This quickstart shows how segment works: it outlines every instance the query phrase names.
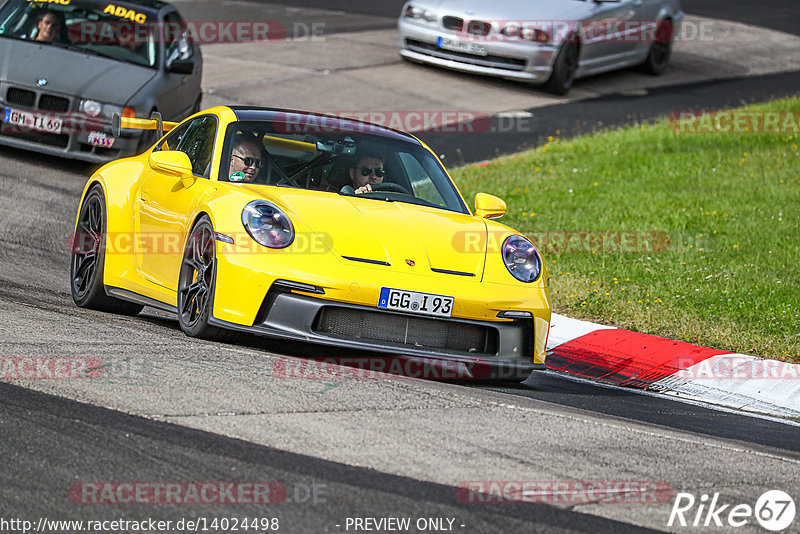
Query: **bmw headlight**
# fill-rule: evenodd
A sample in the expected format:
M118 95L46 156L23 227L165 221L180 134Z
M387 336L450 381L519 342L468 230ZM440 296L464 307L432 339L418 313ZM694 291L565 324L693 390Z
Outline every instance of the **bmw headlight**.
M423 20L427 22L433 22L436 20L436 16L434 12L423 8L412 5L408 5L404 11L403 15L408 18L420 20Z
M513 22L505 26L500 32L505 36L514 39L519 39L542 43L547 43L550 39L549 33L539 28L523 27Z
M118 114L122 116L134 116L132 109L116 105L103 103L89 99L85 99L80 102L79 110L87 115L91 117L96 117L101 116L108 119L112 118L114 114Z
M526 238L520 235L515 235L507 238L504 242L502 248L502 253L504 262L509 272L517 279L523 282L528 283L535 281L541 273L542 264L539 253L534 245Z
M262 200L255 200L246 205L242 213L242 222L249 235L257 242L263 246L270 248L279 249L289 246L293 241L295 233L293 226L288 216L272 203Z
M81 101L80 107L80 111L92 117L97 117L100 113L102 109L102 103L93 100L87 99Z
M121 116L125 116L124 111L122 106L120 106L109 104L105 104L103 107L102 113L104 117L109 119L113 118L114 114L118 114Z

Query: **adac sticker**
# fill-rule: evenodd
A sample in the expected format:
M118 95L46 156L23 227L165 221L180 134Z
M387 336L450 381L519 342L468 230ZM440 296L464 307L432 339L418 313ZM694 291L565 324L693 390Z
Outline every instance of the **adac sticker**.
M121 6L117 6L113 4L109 4L103 11L104 14L110 14L117 17L130 20L142 24L146 23L147 15L143 13L139 13L132 9Z
M231 182L236 182L243 181L245 178L245 174L241 172L236 172L232 174L231 174L229 178Z
M54 4L65 5L69 5L71 1L72 0L26 0L29 2L34 2L38 4L52 3Z

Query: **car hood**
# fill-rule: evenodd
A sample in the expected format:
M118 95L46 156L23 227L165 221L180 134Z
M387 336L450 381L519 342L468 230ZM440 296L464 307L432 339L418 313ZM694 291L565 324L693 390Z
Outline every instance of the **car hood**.
M325 193L313 194L304 190L281 192L279 198L269 198L286 209L291 218L298 219L326 244L331 251L349 264L365 266L377 262L388 263L393 270L409 272L409 261L414 263L413 272L430 275L433 269L453 272L446 276L458 273L472 276L475 281L481 280L485 260L486 222L471 215L400 202L391 202ZM480 248L466 252L459 248L466 238L469 242L481 243Z
M0 56L2 60L2 69L0 79L5 82L34 88L40 78L48 81L44 89L50 92L77 96L114 104L123 105L145 84L156 75L156 70L74 51L51 45L42 45L30 42L4 38L0 38Z
M441 0L433 3L420 2L420 5L429 5L435 8L439 17L449 15L461 17L467 20L502 21L547 21L580 20L595 8L594 2L584 2L577 0L495 0L491 2L454 0Z

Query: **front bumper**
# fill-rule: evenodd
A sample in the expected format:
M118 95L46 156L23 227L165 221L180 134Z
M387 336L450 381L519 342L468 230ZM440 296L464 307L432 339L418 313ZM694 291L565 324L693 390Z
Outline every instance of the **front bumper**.
M0 87L0 144L12 147L30 150L50 155L98 163L102 163L134 154L138 146L140 132L126 133L117 138L113 137L110 120L90 118L78 112L81 97L56 93L39 88L10 82L1 82ZM63 122L62 133L52 134L4 123L5 112L7 108L23 112L60 117ZM113 144L109 147L90 140L90 135L98 131L107 138L113 138ZM8 102L12 94L17 95L17 101Z
M509 366L529 371L545 363L547 338L551 316L551 306L546 269L539 281L527 284L518 281L508 272L499 253L486 257L485 250L465 250L453 255L451 268L458 266L459 255L480 254L485 261L482 275L474 276L457 270L437 272L426 261L402 262L402 255L392 259L392 265L374 264L332 254L326 243L303 226L297 226L295 243L286 249L268 249L233 231L240 221L223 219L232 212L226 205L209 210L216 213L214 225L219 233L234 237L235 244L217 240L215 285L212 315L218 326L261 334L339 346L421 357L428 356L473 362L479 359L497 367ZM378 307L383 287L454 297L451 318L431 318L421 322L393 323L392 319L428 317L420 314L390 312ZM405 332L440 332L441 337L474 340L474 327L488 329L496 344L492 346L473 341L467 346L431 342L429 338L405 336ZM347 327L358 322L383 325L376 330L402 332L405 338L366 336ZM319 327L320 315L326 308L343 310L343 329ZM442 323L468 325L451 328ZM528 332L514 331L524 325ZM420 251L408 251L411 258Z
M84 161L94 163L105 163L119 158L128 155L134 154L138 145L138 139L133 139L117 138L115 142L115 149L117 144L121 147L119 151L98 153L96 149L92 150L84 150L76 149L72 143L63 148L32 140L6 135L0 134L0 145L23 149L54 156ZM108 135L111 135L109 127Z
M521 42L501 41L480 41L481 45L486 48L487 56L450 51L439 48L437 44L439 37L459 38L455 32L408 21L401 18L398 22L398 27L400 54L407 59L458 71L540 84L546 82L551 75L553 63L558 51L555 45Z
M277 284L271 289L253 326L246 326L212 318L209 322L218 327L261 335L359 350L373 351L415 358L419 362L449 362L447 366L457 379L496 379L525 380L533 371L546 369L545 363L534 363L534 319L503 322L478 321L459 319L436 319L385 311L375 308L327 300L291 292ZM467 348L470 343L456 337L478 332L487 334L475 346ZM375 367L374 362L385 362L383 357L371 357L372 363L366 365L366 369L381 370L384 366ZM326 314L334 313L348 322L326 320Z

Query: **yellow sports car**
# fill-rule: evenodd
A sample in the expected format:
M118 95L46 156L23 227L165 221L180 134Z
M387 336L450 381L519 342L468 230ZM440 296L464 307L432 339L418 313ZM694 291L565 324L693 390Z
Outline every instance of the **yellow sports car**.
M134 315L147 305L176 313L182 330L191 337L218 338L231 331L380 352L407 359L418 358L462 366L462 377L526 378L532 370L545 368L545 349L551 314L547 267L537 248L522 234L491 220L506 212L504 201L484 193L476 195L473 215L437 155L414 136L377 125L313 113L242 107L217 107L195 114L179 124L145 119L116 118L116 128L156 129L159 142L142 154L105 164L88 180L81 198L72 245L71 288L77 306Z

